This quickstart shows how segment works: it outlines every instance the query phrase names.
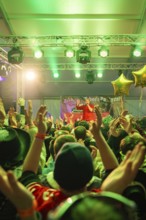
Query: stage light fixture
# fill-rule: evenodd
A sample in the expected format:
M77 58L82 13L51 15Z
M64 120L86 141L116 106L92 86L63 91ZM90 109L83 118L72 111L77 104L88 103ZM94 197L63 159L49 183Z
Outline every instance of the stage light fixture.
M76 72L75 75L76 78L80 78L81 76L82 75L78 72Z
M103 74L104 73L101 72L97 73L97 77L100 78L104 77L103 76Z
M43 50L39 49L37 49L36 51L35 49L34 56L34 57L38 59L42 58L44 54Z
M102 57L106 57L109 56L109 49L107 47L103 46L98 50L98 55Z
M91 51L89 51L87 46L81 46L81 47L78 51L77 49L76 56L76 61L80 63L85 64L89 63L91 58Z
M132 52L132 55L135 57L140 57L142 53L141 49L139 47L135 47Z
M86 74L86 80L88 83L89 84L93 84L93 83L95 80L95 75L93 71L88 71Z
M12 64L19 64L23 62L23 52L20 47L14 47L16 46L12 47L12 49L8 51L8 62Z
M54 72L53 75L54 78L59 78L59 73L58 72Z
M71 48L67 48L65 51L65 56L69 58L71 58L75 56L75 51Z

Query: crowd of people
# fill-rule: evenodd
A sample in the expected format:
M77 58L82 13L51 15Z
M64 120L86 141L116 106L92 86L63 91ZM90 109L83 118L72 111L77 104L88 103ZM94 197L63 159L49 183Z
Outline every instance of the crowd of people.
M26 103L22 97L18 103L20 108L18 113L12 106L7 113L2 99L0 99L0 219L8 220L12 219L31 220L36 220L40 219L45 220L104 220L142 220L146 219L146 165L145 157L146 147L146 118L136 118L126 110L122 111L117 119L109 115L103 119L99 106L91 106L87 99L86 106L88 114L94 111L96 115L96 121L86 120L86 114L82 120L67 123L60 118L54 121L52 116L48 117L46 115L47 109L45 105L41 105L38 110L36 116L33 115L33 107L31 99ZM79 102L76 107L79 108Z

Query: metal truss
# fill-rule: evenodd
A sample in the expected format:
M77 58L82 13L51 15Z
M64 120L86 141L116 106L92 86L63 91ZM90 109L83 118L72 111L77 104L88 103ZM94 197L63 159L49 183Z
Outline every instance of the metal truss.
M0 48L0 68L3 66L7 67L5 68L19 69L20 69L21 71L22 67L21 65L17 65L11 64L8 62L7 55L7 51L1 47Z
M0 36L0 46L5 47L10 47L14 45L15 44L17 44L22 47L30 47L34 46L49 47L64 47L65 45L80 46L78 45L99 46L104 45L111 46L109 45L115 46L122 45L120 46L140 45L146 46L146 35L138 34L128 34L126 35L84 35L64 36L17 36L13 35L5 36Z
M70 64L64 63L60 63L62 64L56 64L53 68L52 64L51 66L46 64L33 64L33 67L43 71L48 70L102 70L107 69L116 70L114 69L121 70L131 70L140 69L146 64L144 63L98 63L82 64L78 65L75 63ZM24 62L23 67L25 69L26 69L30 67L30 64L25 64Z

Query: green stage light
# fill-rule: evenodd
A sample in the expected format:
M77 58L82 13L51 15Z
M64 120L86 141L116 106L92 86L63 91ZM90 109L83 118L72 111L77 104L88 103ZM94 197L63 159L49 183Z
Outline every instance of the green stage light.
M78 78L82 77L81 76L81 75L78 71L76 74L75 72L75 77Z
M93 83L95 80L95 75L93 71L89 70L88 72L87 70L86 76L86 80L88 84L93 84Z
M97 77L100 78L104 77L103 76L103 74L104 73L101 72L97 73Z
M75 56L75 51L71 48L69 48L65 50L65 56L69 58L71 58Z
M76 58L77 62L84 64L86 64L90 62L91 56L91 51L89 51L87 46L80 46L82 47L78 50L77 50L76 54Z
M104 46L102 46L98 51L98 55L102 57L106 57L109 56L109 49Z
M59 78L59 73L55 72L54 74L53 72L53 77L55 78Z
M133 53L132 51L133 56L138 57L140 57L142 53L141 49L139 48L134 48Z
M19 64L23 62L23 51L18 47L14 47L16 46L12 47L12 49L8 51L8 62L12 64Z
M34 57L38 59L43 57L43 53L44 54L42 50L41 49L37 49L34 53Z

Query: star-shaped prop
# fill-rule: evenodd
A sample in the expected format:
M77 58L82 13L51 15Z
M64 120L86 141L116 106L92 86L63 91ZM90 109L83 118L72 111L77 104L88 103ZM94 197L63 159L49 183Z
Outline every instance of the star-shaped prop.
M129 90L131 85L133 84L133 80L129 80L125 77L123 73L122 73L119 78L114 81L111 82L113 86L114 90L114 95L122 95L126 94L124 95L129 95Z
M145 87L146 85L146 64L143 68L137 71L132 72L133 75L135 80L135 86L137 87L138 86Z

